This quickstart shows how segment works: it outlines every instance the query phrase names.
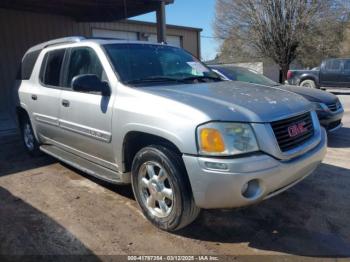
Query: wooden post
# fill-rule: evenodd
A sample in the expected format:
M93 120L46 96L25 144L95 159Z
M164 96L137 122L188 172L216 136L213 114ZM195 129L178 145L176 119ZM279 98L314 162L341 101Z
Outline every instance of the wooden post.
M156 13L157 21L157 39L159 43L166 43L166 18L165 5L165 1L163 0L161 0L159 3Z

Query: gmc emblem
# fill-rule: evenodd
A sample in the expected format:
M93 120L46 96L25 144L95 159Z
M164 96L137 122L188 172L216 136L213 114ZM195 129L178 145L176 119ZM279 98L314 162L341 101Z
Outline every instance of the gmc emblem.
M288 132L290 137L295 137L303 134L307 132L308 130L309 129L305 127L306 122L305 124L305 122L301 122L299 123L288 127Z

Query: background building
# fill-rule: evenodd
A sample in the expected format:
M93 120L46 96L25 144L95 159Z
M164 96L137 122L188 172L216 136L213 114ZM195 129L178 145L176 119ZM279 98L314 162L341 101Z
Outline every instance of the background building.
M147 2L134 0L106 0L102 2L91 0L61 0L59 4L44 0L2 0L0 4L0 30L1 34L0 49L0 133L11 132L16 128L14 98L14 83L21 59L28 48L39 43L52 39L69 36L104 37L155 42L160 41L166 36L168 43L184 48L197 57L200 57L200 33L202 29L169 25L164 30L165 20L164 5L174 2L170 0L151 0ZM125 18L149 12L157 10L157 23L144 22L125 20ZM128 6L123 6L124 2Z

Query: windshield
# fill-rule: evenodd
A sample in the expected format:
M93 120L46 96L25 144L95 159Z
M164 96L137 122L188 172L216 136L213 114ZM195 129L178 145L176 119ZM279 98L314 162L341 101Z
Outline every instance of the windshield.
M235 81L239 81L257 84L271 86L275 86L279 85L279 84L271 80L263 75L256 72L252 70L243 68L233 67L217 67L216 69L218 70L231 80Z
M111 61L122 82L131 85L158 84L173 82L175 83L184 82L199 82L220 81L220 77L194 57L182 49L165 45L137 44L124 43L122 44L108 44L104 46Z

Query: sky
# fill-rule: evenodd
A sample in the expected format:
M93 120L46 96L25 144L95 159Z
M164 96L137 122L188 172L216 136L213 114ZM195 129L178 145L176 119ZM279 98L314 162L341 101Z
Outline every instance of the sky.
M166 18L167 24L194 27L204 29L201 33L201 53L203 61L214 59L217 53L220 43L219 39L210 38L214 36L213 29L213 24L215 13L215 0L175 0L174 4L167 5L166 10ZM154 22L156 21L156 17L155 12L131 18L135 20Z

